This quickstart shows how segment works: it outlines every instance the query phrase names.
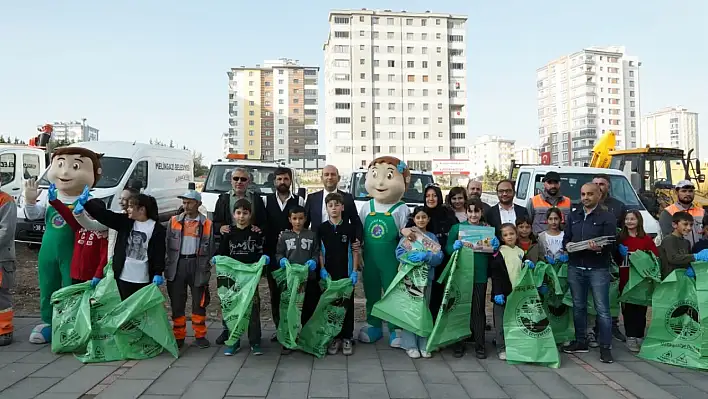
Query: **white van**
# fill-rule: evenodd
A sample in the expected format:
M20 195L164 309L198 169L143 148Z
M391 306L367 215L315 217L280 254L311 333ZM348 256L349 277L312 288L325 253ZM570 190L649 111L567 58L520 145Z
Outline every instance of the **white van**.
M22 193L25 180L36 178L43 172L46 167L46 155L44 150L40 148L23 145L6 145L0 144L0 181L2 191L12 195L16 202Z
M103 199L109 209L116 212L120 211L119 195L128 182L141 182L142 192L156 198L161 222L167 222L170 217L177 214L183 202L177 197L186 191L190 182L193 182L193 159L191 151L139 143L115 141L91 141L72 144L71 147L82 147L104 155L101 159L102 177L91 192L92 197ZM26 220L21 197L18 203L18 222L16 236L16 241L34 243L40 242L44 229L44 220ZM44 189L40 195L41 200L47 193L46 189L49 185L44 172L39 181L39 186Z

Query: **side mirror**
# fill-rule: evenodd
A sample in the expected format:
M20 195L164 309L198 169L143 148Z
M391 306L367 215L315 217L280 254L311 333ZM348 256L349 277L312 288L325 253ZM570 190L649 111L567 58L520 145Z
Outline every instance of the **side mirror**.
M306 188L302 187L301 186L298 190L297 195L301 198L306 198L307 193Z
M697 181L700 183L704 183L706 179L705 174L699 174L697 177Z
M630 177L630 182L635 191L640 190L641 188L641 178L639 174L635 172L631 172Z

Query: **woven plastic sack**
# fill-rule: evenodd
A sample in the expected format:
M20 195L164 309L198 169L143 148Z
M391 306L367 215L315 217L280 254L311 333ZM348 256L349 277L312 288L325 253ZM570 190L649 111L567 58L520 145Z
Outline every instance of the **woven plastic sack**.
M346 313L346 307L351 298L354 289L351 279L347 278L341 279L334 281L329 278L320 282L324 290L321 296L312 316L302 329L297 342L300 349L317 357L322 358L326 354L328 345L341 331L344 321Z
M652 296L657 284L661 283L660 266L660 261L652 252L636 251L629 255L629 278L627 283L624 287L619 300L621 302L645 306L650 306L652 301Z
M272 272L272 274L280 290L280 318L277 330L277 338L281 345L290 349L297 349L297 339L302 328L301 321L301 314L305 291L305 286L308 276L309 271L308 267L304 265L286 262L286 268L280 268Z
M52 324L52 335L51 350L55 353L67 353L77 351L84 349L91 335L90 298L92 291L90 283L87 282L63 288L53 293L51 297L51 303L53 307Z
M229 346L234 345L247 329L251 316L253 300L264 268L266 258L262 257L257 263L247 264L238 261L226 256L214 256L218 286L217 291L221 303L222 315L229 332L229 337L224 343Z

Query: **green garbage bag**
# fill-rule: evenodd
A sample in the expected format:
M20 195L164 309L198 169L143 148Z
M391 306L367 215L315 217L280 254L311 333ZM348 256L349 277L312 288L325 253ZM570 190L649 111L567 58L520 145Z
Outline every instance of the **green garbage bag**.
M446 284L441 306L435 324L427 342L426 349L430 353L440 348L459 341L471 335L470 326L472 295L474 280L474 253L472 249L465 247L455 251L438 279L439 284Z
M548 316L545 311L535 283L535 270L523 267L519 282L507 299L505 308L503 325L507 360L510 364L523 363L535 363L558 369L560 365L560 358Z
M215 256L214 261L216 266L217 282L218 286L217 291L221 304L223 319L229 331L229 337L224 343L229 346L234 345L247 329L251 316L253 301L264 267L266 259L263 255L257 263L245 264L227 256Z
M692 265L696 278L695 280L696 284L697 296L699 309L699 313L704 321L708 314L708 262L693 262ZM704 334L702 334L701 353L701 358L708 358L708 331L708 319L705 323L701 322L701 325L704 326Z
M51 350L55 353L66 353L81 350L85 347L91 334L90 299L92 289L89 282L78 284L65 287L53 293L50 300L53 307L52 324L52 335Z
M312 316L302 329L297 342L300 349L317 357L322 358L326 354L328 345L341 331L344 321L347 303L352 301L352 295L354 288L350 278L345 278L334 281L329 278L320 282L320 284L324 290L321 296Z
M705 272L697 273L696 282L691 278L685 276L685 269L676 269L659 284L655 289L652 301L652 319L638 357L676 366L699 369L708 369L708 358L702 356L702 348L705 343L706 328L708 324L705 301L702 306L696 290L699 280L701 285L706 286Z
M548 287L548 294L542 297L543 308L548 318L555 341L558 344L570 341L574 338L574 326L573 321L572 308L563 303L563 298L568 289L567 282L567 264L553 265L541 261L536 264L534 272L534 282L538 288L544 281ZM558 274L562 269L565 274L562 281Z
M305 286L309 272L308 266L288 262L285 268L279 268L272 273L275 280L280 290L280 319L277 328L277 337L280 344L289 349L297 349L297 338L301 329L301 314L305 291Z
M619 298L619 302L630 303L650 307L654 290L657 284L661 282L660 267L660 261L652 252L642 251L635 251L629 257L629 278Z
M428 284L428 274L429 266L424 262L412 262L406 258L412 251L402 255L398 273L387 288L382 298L373 306L371 315L422 337L428 337L431 333L433 326L432 317L425 294Z

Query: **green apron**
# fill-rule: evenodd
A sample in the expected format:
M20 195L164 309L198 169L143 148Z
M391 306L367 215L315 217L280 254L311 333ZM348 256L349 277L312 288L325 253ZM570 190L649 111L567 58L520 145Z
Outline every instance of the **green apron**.
M40 292L40 314L43 322L51 325L52 319L51 295L60 288L72 285L72 280L70 275L71 263L74 248L75 234L69 225L51 205L47 204L45 215L45 221L46 229L43 236L38 258L38 273ZM72 210L76 204L66 204Z
M392 282L398 271L398 261L395 256L395 252L399 239L399 230L392 215L393 211L400 206L406 206L403 202L396 203L386 213L376 212L373 198L370 202L370 212L365 219L363 240L364 248L364 259L363 280L366 303L367 320L370 325L377 328L382 328L382 320L371 316L373 305L381 299L383 293ZM389 331L395 330L395 326L389 325Z

